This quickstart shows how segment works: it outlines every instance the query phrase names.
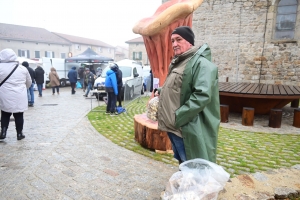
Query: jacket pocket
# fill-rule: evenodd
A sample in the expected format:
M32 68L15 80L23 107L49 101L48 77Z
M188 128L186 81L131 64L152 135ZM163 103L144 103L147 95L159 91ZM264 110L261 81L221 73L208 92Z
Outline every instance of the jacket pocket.
M182 82L182 78L183 74L176 71L173 71L169 76L168 78L169 80L167 84L168 88L172 88L172 89L177 91L180 87L181 89Z

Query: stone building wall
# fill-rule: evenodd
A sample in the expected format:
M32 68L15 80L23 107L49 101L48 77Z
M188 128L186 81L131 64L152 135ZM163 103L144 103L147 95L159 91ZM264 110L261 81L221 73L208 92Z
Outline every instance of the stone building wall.
M219 73L220 81L225 81L228 76L230 82L248 82L278 84L296 85L300 86L300 56L300 51L299 47L300 37L300 4L298 1L298 14L297 18L295 36L293 40L283 41L273 39L278 0L204 0L201 6L194 12L193 19L193 30L196 36L196 45L200 45L207 42L212 51L213 62L219 67Z

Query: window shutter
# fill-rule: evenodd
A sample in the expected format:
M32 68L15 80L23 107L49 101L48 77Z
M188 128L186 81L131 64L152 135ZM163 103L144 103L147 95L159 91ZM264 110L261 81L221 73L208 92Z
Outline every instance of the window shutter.
M133 60L135 60L135 52L133 52Z
M30 58L30 52L31 51L27 50L27 58Z
M55 55L53 51L52 54L52 58L55 58Z
M139 59L142 60L142 52L139 52Z
M18 50L18 56L21 57L22 55L21 54L21 50Z
M45 57L47 57L47 51L45 51Z

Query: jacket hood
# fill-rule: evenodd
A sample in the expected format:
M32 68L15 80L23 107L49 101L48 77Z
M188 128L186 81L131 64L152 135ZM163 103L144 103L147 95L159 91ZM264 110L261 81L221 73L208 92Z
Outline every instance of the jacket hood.
M210 47L206 44L201 45L203 46L197 47L195 46L191 48L185 52L179 55L174 57L172 61L172 65L173 64L180 62L185 59L190 57L191 60L195 55L201 55L201 56L206 58L207 60L211 61L211 52ZM192 54L192 58L191 56Z
M200 55L199 54L204 57L208 60L211 61L211 51L209 46L207 45L209 44L204 43L206 44L204 44L200 47L199 48L196 54Z
M114 71L110 69L110 71L109 69L106 73L107 76L109 76L114 73L116 73Z
M50 70L52 71L56 71L57 70L53 67L52 66Z
M1 51L0 54L0 63L6 63L14 61L17 61L17 56L13 50L11 49L5 49Z
M74 66L71 68L74 70L76 70L76 67Z

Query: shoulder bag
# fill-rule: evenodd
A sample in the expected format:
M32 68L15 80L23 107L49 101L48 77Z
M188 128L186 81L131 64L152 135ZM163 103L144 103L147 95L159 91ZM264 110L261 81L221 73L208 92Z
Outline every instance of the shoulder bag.
M4 82L11 76L18 66L18 64L17 64L7 77L0 83L0 88Z

